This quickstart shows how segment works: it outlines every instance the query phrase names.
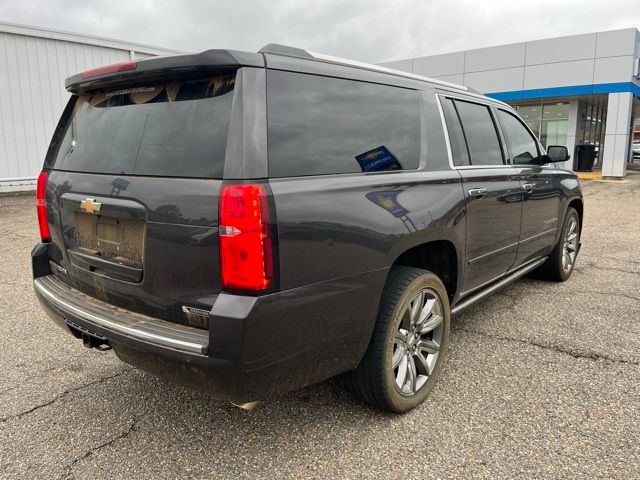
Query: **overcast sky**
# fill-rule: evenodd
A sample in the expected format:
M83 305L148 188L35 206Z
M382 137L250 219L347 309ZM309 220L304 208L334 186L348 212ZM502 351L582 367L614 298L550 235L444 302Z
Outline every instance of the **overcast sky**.
M186 51L198 51L210 48L229 48L254 52L267 43L282 43L320 52L364 61L377 62L550 37L629 27L640 27L640 0L316 0L299 1L289 0L248 1L206 0L0 0L0 20L107 37Z

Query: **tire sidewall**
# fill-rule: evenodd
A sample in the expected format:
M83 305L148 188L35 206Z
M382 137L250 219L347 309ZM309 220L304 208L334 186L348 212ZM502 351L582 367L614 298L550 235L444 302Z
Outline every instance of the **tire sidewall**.
M438 277L432 273L428 272L411 282L404 292L395 306L392 319L387 330L384 347L383 364L383 385L386 396L393 410L400 413L413 409L424 401L436 382L445 359L449 341L450 319L450 307L446 290ZM418 291L425 288L430 288L436 292L443 308L443 329L439 355L435 368L418 394L410 397L402 396L396 388L392 365L392 356L394 336L402 319L402 314L406 305L415 295Z

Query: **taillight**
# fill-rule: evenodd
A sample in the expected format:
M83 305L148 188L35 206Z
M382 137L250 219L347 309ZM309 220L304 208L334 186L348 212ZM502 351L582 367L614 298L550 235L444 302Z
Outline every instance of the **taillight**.
M267 289L271 286L272 278L272 247L267 226L269 215L267 200L264 187L256 184L223 185L220 201L219 228L220 242L221 275L223 288L259 291Z
M46 171L42 171L39 175L37 182L36 198L37 214L40 233L41 240L44 242L50 241L50 232L47 218L46 203L46 187L48 178L48 174Z
M121 63L100 67L90 70L86 71L82 73L83 78L91 78L112 73L125 71L136 70L139 61L127 61Z

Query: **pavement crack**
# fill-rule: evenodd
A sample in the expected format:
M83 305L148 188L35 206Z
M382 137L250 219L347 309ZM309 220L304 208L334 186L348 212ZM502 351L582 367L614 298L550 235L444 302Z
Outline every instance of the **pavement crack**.
M51 399L45 402L36 405L27 410L21 412L15 415L0 417L0 423L4 423L12 419L19 419L27 415L53 404L54 403L70 394L78 391L104 382L120 376L134 369L131 367L123 370L115 374L105 377L96 380L79 386L77 387L65 390Z
M579 359L602 360L617 363L639 366L640 362L636 361L622 359L603 354L599 354L594 352L589 352L579 351L564 347L557 344L553 344L538 342L530 340L498 335L493 334L476 330L459 327L454 331L460 331L501 341L507 341L530 345L540 348L550 350Z
M88 450L83 454L75 458L71 463L66 466L65 471L60 478L61 480L71 478L71 473L76 465L99 451L104 448L108 447L119 440L125 439L132 433L138 429L138 424L139 420L134 420L126 430L113 437L105 442L98 445Z
M575 271L595 270L602 271L600 270L609 271L614 271L618 272L631 274L640 275L640 269L628 269L616 267L612 267L600 266L596 264L597 263L592 261L575 268Z

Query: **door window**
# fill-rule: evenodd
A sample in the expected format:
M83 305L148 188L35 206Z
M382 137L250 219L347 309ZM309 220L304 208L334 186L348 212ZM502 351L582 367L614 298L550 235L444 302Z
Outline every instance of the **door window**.
M455 100L454 104L461 122L468 149L471 165L504 165L502 150L494 122L488 106L459 100Z
M510 146L512 158L512 163L517 165L540 164L540 159L536 141L519 119L510 113L499 109L498 114L503 127L505 135Z

